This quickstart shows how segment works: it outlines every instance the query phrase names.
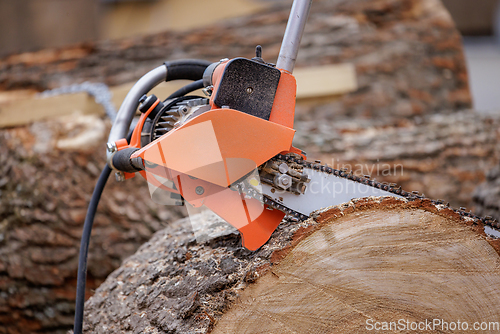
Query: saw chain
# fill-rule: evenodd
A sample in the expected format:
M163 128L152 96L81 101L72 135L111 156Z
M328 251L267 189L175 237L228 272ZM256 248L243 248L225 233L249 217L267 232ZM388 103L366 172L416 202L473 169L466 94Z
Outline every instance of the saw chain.
M496 231L500 231L500 223L490 216L483 217L475 214L463 207L457 208L451 207L449 203L446 203L442 200L437 200L425 197L425 195L421 194L417 191L407 192L395 183L379 182L367 175L361 176L354 175L352 172L345 168L341 169L336 169L326 165L322 165L320 160L312 162L304 160L301 156L293 153L287 154L279 154L269 160L266 164L270 162L279 166L284 163L291 169L297 166L308 169L339 177L388 192L404 198L409 201L420 200L427 200L436 205L440 205L450 209L463 217L468 217L480 221L483 225L488 226ZM234 186L241 193L258 200L272 209L276 209L285 213L287 218L293 221L309 219L309 217L282 204L263 194L245 179ZM265 174L261 165L260 173ZM262 182L266 182L266 178L261 178ZM297 196L303 196L298 193Z

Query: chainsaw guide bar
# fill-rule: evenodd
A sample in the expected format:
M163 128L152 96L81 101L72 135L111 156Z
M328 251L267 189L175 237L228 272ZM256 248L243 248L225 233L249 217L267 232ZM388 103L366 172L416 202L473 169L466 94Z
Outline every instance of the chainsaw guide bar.
M495 234L485 231L489 235L496 238L500 237L500 223L489 216L481 217L462 207L458 209L450 206L442 200L436 200L428 198L416 191L410 192L405 191L394 183L379 182L367 176L357 176L345 169L336 169L326 165L322 165L320 161L311 162L304 160L301 156L291 153L289 154L279 154L270 160L278 164L286 163L291 168L299 166L309 175L319 175L328 177L330 181L335 182L343 181L347 185L367 187L373 192L359 196L346 199L344 195L341 199L333 202L328 198L330 202L329 206L336 205L347 202L351 199L360 197L377 196L390 196L403 198L409 201L418 200L429 200L432 204L442 206L450 209L463 217L468 217L475 220L480 221L483 225L491 228ZM279 210L285 213L287 217L293 220L307 220L312 212L319 209L318 202L314 202L314 209L306 213L286 205L289 203L296 204L296 200L286 200L286 198L295 198L303 201L308 194L307 189L304 195L297 195L290 192L282 192L276 195L272 193L273 188L276 192L276 187L270 185L262 182L262 194L248 186L244 181L235 186L242 192L259 200L271 208ZM324 196L320 192L319 196Z

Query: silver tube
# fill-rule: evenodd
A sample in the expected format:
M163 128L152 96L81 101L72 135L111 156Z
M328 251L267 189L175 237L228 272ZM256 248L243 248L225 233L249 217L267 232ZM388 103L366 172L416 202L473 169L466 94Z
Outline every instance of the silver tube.
M294 67L300 42L309 12L312 0L294 0L291 10L285 33L283 39L281 47L276 66L277 68L286 70L292 74Z
M166 66L162 65L152 70L139 79L127 94L118 112L109 134L108 141L112 143L127 136L128 131L133 118L139 104L139 100L143 95L148 93L152 88L165 81L167 72ZM108 151L108 158L110 154Z

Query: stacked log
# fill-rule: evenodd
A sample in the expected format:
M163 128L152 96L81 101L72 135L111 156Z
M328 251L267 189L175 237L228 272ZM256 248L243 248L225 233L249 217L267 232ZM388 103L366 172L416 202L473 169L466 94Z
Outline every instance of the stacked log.
M323 119L315 120L298 120L295 125L297 131L294 144L307 152L312 159L320 159L336 168L346 167L358 175L369 175L379 181L398 184L408 191L418 191L431 198L444 200L457 207L473 208L472 194L479 184L487 181L486 172L496 166L500 160L500 116L494 113L488 114L467 110L457 112L428 115L411 120L391 120L387 121L375 120L343 119L327 122ZM479 197L487 197L485 193Z

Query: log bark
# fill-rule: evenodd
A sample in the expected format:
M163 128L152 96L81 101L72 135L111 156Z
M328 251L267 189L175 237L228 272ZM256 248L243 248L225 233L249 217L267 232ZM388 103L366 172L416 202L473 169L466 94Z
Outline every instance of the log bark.
M0 333L66 333L73 323L78 253L83 222L92 191L101 169L105 163L105 135L109 128L105 121L94 115L72 115L68 117L0 132ZM110 178L97 212L89 253L87 296L91 295L104 279L155 232L163 228L169 221L182 217L183 213L174 208L156 205L151 200L144 180L137 178L121 184Z
M460 35L447 11L439 0L382 0L374 1L356 0L346 1L318 0L313 3L298 55L297 67L341 63L353 63L356 68L359 90L341 97L329 110L330 114L380 118L389 115L400 117L416 116L443 110L456 110L471 107L471 98L468 88L467 72ZM168 60L184 58L202 58L215 61L225 57L254 57L256 44L263 45L263 56L267 61L276 62L290 8L290 1L276 1L267 11L221 22L203 28L185 32L168 32L128 39L91 43L60 49L51 49L11 56L0 60L0 89L12 89L33 88L40 90L86 81L103 82L110 86L135 81L146 72Z
M232 232L203 243L196 243L186 221L180 221L157 233L118 269L110 275L86 304L85 333L357 333L366 331L371 322L397 322L402 318L410 324L441 319L445 322L467 322L469 327L475 322L498 321L500 293L496 287L500 282L498 262L499 241L485 237L480 221L462 217L444 206L436 206L426 200L409 201L387 197L354 200L347 204L317 211L310 220L297 223L282 222L268 243L254 253L240 247L239 236ZM449 332L436 327L432 332Z
M486 175L486 180L476 188L473 195L474 207L474 211L482 215L486 216L490 216L500 222L500 167L497 163L497 165L489 171Z

